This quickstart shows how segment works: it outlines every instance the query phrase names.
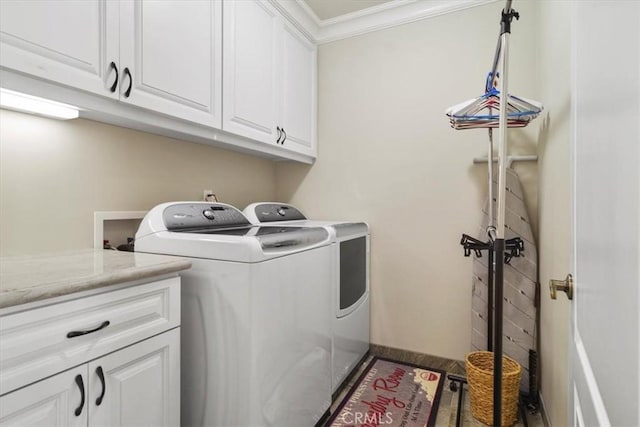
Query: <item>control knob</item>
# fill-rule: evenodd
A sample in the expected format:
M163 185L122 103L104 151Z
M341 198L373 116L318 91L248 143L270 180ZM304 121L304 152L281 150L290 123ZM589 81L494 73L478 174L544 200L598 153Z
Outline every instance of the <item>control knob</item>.
M211 220L215 220L214 211L210 209L205 209L203 212L203 216L208 219Z

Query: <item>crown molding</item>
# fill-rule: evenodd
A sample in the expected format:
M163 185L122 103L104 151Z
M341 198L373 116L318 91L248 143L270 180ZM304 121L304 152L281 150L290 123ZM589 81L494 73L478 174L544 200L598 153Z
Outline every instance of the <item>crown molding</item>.
M321 22L319 31L316 35L316 43L322 44L396 26L447 14L497 1L498 0L458 0L454 1L448 0L401 0L386 3Z
M322 21L313 10L307 3L306 1L302 0L296 0L296 2L304 11L314 22L318 28L320 28Z
M306 37L312 42L317 44L317 36L320 28L319 21L317 17L304 1L300 0L295 1L287 0L268 0L270 4L276 8L284 17Z
M306 37L318 44L323 44L388 28L455 12L495 2L499 0L396 0L326 20L320 20L306 3L302 0L269 0L272 4L296 26Z
M405 7L410 4L422 2L426 4L431 8L433 3L440 3L448 1L446 0L427 0L429 1L421 0L393 0L363 9L324 20L320 20L319 25L322 27L330 27L337 24L353 21L363 17L383 14L387 11L401 7ZM311 9L307 4L307 8ZM305 1L302 2L306 5Z

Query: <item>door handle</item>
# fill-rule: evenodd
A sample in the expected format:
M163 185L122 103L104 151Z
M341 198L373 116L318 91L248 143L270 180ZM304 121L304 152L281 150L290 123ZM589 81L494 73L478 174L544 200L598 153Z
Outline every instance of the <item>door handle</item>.
M100 380L102 386L102 390L101 394L96 400L96 406L100 406L102 402L105 395L106 390L106 386L104 374L103 370L101 366L99 366L96 370L96 374L97 374Z
M79 416L82 412L85 402L85 396L84 385L82 377L79 373L75 378L75 382L80 390L81 394L81 402L78 408L76 408L75 412L75 416Z
M124 75L129 77L129 85L127 89L124 93L124 95L127 99L129 97L132 89L132 86L133 82L131 73L128 67L127 66L124 70Z
M568 299L572 301L573 295L573 290L574 286L572 274L568 274L565 280L555 280L553 279L549 281L550 296L553 300L557 299L557 291L561 291L566 293Z
M113 85L109 88L110 92L114 93L116 90L118 83L119 79L119 75L117 66L116 66L115 62L111 61L110 66L115 72L115 79Z

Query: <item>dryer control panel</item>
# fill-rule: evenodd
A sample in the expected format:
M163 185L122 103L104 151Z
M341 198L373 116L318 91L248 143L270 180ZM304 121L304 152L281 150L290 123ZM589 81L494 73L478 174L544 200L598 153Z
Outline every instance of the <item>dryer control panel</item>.
M256 204L254 208L255 215L259 222L272 222L281 221L304 220L308 219L300 211L291 205L271 203Z

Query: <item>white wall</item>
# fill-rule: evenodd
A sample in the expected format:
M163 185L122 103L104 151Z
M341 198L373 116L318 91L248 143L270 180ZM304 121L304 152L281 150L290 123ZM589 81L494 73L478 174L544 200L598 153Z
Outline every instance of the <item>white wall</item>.
M277 167L277 197L300 207L308 216L323 219L351 219L368 221L372 230L371 321L373 343L463 360L470 347L471 260L463 257L459 242L461 233L478 234L481 206L486 195L485 166L472 166L472 158L486 153L487 134L485 130L453 131L443 111L449 106L483 93L485 77L491 65L498 36L501 5L496 3L323 45L319 49L319 159L313 167L283 163ZM522 17L513 27L510 86L513 93L535 98L537 89L535 76L536 16L534 4L522 2L519 7ZM520 165L529 209L535 225L537 209L536 165ZM511 131L513 152L535 153L536 125L524 130Z
M93 212L111 210L147 210L161 202L176 200L201 200L203 189L213 189L221 200L241 208L253 200L275 198L275 166L271 161L229 151L85 120L57 121L0 109L0 252L2 256L93 247Z
M570 88L571 46L571 2L541 1L539 5L539 42L537 51L540 98L544 101L546 109L538 143L539 167L539 237L540 255L539 278L541 284L540 341L541 396L551 425L558 426L566 425L569 419L567 410L569 388L568 383L569 331L570 303L562 293L555 302L549 298L548 285L550 279L563 279L572 270L571 255L570 128L571 96Z

